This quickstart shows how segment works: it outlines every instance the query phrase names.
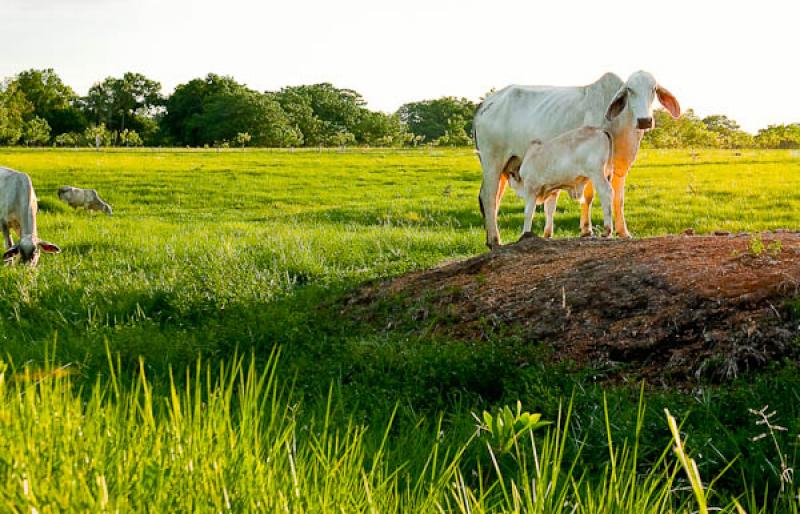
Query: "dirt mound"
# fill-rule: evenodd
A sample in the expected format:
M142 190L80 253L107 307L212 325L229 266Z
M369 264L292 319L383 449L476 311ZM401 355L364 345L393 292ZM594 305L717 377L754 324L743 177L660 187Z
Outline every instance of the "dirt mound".
M611 375L643 377L652 382L682 382L698 376L720 380L763 366L774 359L797 354L795 342L800 331L795 300L800 293L800 233L779 232L757 235L673 236L633 240L566 239L561 240L527 239L477 257L410 274L389 281L370 284L349 299L349 307L363 317L373 304L389 301L396 307L389 319L371 318L389 327L405 323L460 339L482 339L506 329L528 340L550 344L555 359L612 371Z

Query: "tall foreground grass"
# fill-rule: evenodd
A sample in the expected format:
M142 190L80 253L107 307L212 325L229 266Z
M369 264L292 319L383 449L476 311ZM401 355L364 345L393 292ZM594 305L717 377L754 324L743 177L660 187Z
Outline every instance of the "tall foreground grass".
M39 235L62 246L63 254L44 256L36 271L15 266L0 267L0 357L18 366L3 370L0 397L0 512L67 511L132 511L305 511L456 511L611 512L700 511L695 493L672 451L664 406L683 422L683 446L697 465L706 498L709 483L733 461L706 501L708 508L733 508L734 497L751 514L769 502L769 512L792 512L796 485L780 479L797 461L800 426L800 381L795 363L774 363L766 372L720 388L699 384L690 391L650 391L646 410L639 404L637 387L597 385L607 369L571 374L547 364L547 349L513 336L476 341L454 341L342 317L339 300L365 280L387 277L485 251L477 198L481 171L472 150L375 151L336 153L299 152L45 151L0 148L0 164L30 173L40 201ZM693 227L697 232L800 228L800 157L788 151L674 151L643 151L629 177L626 207L629 228L638 236L661 235ZM490 453L483 438L476 437L472 414L517 402L556 425L515 442L511 451ZM95 187L114 207L113 217L72 210L55 199L58 186ZM556 219L556 237L578 236L579 206L562 197ZM521 226L522 203L508 194L499 220L506 240L514 240ZM763 409L788 430L754 441L763 431L747 409ZM253 352L261 365L235 358L236 348ZM266 360L275 346L282 347L281 366ZM574 389L571 415L558 414ZM59 344L46 362L43 357L55 339Z
M605 415L610 458L598 477L589 477L580 469L579 460L565 461L565 447L571 443L569 408L547 429L519 434L509 451L499 452L477 432L461 442L446 442L442 420L431 430L422 429L406 436L403 448L393 444L393 413L387 413L384 426L365 426L353 421L337 424L335 390L320 405L302 405L276 372L277 360L274 354L262 369L253 359L234 357L220 366L199 363L179 380L171 379L167 395L155 395L143 365L130 384L119 379L120 364L110 359L108 378L81 392L63 367L13 372L5 363L0 368L0 509L9 512L378 512L464 512L598 513L725 512L759 512L760 495L745 490L739 499L715 496L710 486L703 486L696 471L683 475L690 461L673 418L669 418L676 439L674 457L667 449L645 469L638 460L638 444L645 405L641 402L635 440L615 447L610 420ZM788 494L779 500L772 512L797 513L799 503ZM413 470L405 456L420 452L427 455L421 468Z

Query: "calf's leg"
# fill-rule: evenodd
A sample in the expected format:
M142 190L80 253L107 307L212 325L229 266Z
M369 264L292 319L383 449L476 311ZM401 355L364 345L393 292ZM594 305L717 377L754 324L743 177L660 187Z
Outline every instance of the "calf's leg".
M552 237L554 230L554 216L560 191L557 191L550 194L544 202L544 210L546 217L543 237L548 238Z
M611 185L602 173L597 176L592 178L596 190L601 202L603 213L604 230L603 237L609 237L613 231L613 221L612 206L614 194Z
M526 199L524 214L523 232L522 234L522 238L531 236L532 221L535 213L536 207L536 200L533 195L529 195Z

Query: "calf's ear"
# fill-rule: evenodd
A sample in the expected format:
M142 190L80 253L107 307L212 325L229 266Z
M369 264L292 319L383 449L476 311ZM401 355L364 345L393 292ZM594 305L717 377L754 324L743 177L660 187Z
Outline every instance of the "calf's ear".
M13 245L12 247L7 250L6 251L3 255L3 260L9 260L11 259L19 253L19 246L17 245Z
M617 117L624 109L626 105L627 101L627 96L628 92L626 87L623 87L615 96L609 105L605 117L607 121L611 121Z
M41 250L47 253L60 253L61 249L56 245L52 243L45 241L39 241L38 244Z
M667 110L672 116L672 117L677 119L681 114L680 106L676 98L665 88L659 85L656 88L656 93L659 101Z

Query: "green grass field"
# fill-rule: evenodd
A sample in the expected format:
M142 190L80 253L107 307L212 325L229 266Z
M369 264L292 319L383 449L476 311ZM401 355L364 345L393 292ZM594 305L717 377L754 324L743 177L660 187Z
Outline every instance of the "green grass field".
M336 151L153 151L112 152L0 149L0 165L30 173L40 201L39 235L63 248L60 256L43 255L38 269L0 268L0 338L6 367L0 379L0 502L3 510L19 512L103 511L370 512L702 512L674 455L663 407L685 422L686 445L706 482L726 470L709 494L709 504L735 512L734 498L749 512L798 512L798 481L779 478L796 461L800 429L800 380L794 363L776 363L763 373L723 387L699 386L689 393L648 390L640 402L638 384L599 387L590 374L570 373L542 364L546 350L511 338L480 343L433 340L369 326L340 317L336 301L363 282L482 252L484 239L477 199L481 170L472 150ZM789 151L650 151L643 151L629 176L626 203L627 224L636 237L678 233L691 226L697 232L800 228L800 154ZM556 424L521 438L508 453L491 456L471 414L517 402ZM113 216L71 210L58 202L55 192L62 185L96 188L114 208ZM507 193L501 212L501 232L506 241L516 239L522 223L522 202ZM556 237L577 237L579 206L563 194L556 217ZM764 428L748 410L768 404L778 412L771 420L789 430L753 442ZM544 220L540 210L533 229L540 232Z

